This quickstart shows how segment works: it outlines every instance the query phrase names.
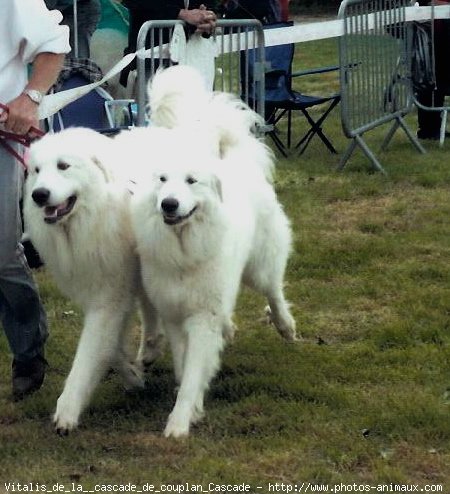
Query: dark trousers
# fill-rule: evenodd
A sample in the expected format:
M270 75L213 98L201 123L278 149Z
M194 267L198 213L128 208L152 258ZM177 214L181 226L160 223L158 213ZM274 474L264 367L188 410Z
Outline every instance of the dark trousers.
M434 91L424 91L417 94L418 101L423 105L429 107L438 107L443 106L446 95L450 95L450 59L448 55L450 47L450 21L446 20L435 21L435 68L437 89ZM441 119L440 111L428 111L418 108L418 118L419 134L430 136L438 136L440 131Z
M39 297L38 291L32 277L20 243L21 229L21 223L19 211L19 200L21 192L22 176L20 166L16 161L4 148L0 146L0 321L6 334L12 353L17 360L26 361L43 352L43 346L47 336L47 323L45 313Z

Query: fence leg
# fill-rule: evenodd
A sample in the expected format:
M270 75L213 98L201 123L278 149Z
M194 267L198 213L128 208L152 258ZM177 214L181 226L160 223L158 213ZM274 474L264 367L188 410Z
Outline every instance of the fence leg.
M380 163L367 145L363 140L360 135L356 135L352 140L350 144L344 154L342 158L338 167L339 171L343 170L346 164L357 145L359 145L362 150L371 162L374 168L382 173L386 175L386 173L384 169Z
M391 127L384 140L381 146L381 150L384 151L387 147L391 140L393 136L399 127L400 125L398 121L396 119Z
M427 152L424 148L420 143L415 135L413 134L404 121L402 117L398 117L398 122L400 126L401 126L412 143L415 147L420 153L424 154Z
M372 163L375 169L386 175L386 173L381 164L364 141L360 135L355 135L355 139L358 145L360 146L364 153Z
M440 140L439 144L441 148L444 144L446 131L447 117L447 109L444 109L441 113L441 119L440 136Z
M351 141L350 143L342 157L338 166L338 170L341 171L343 170L346 164L353 152L356 147L357 143L354 137Z

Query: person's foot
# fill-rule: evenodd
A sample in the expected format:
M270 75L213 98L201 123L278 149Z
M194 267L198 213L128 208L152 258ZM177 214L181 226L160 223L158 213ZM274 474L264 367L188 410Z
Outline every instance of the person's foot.
M420 129L417 132L417 137L422 140L440 140L440 131L433 132L425 131L424 131ZM445 132L445 136L446 138L450 136L450 132Z
M30 360L24 362L14 359L12 365L12 388L13 398L17 401L34 392L40 388L44 380L47 362L43 357L38 355Z

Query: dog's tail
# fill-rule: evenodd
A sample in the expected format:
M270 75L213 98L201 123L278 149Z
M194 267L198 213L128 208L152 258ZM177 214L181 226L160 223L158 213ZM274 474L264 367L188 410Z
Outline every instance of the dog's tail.
M204 129L215 134L218 140L218 149L221 157L226 157L233 153L238 152L245 146L249 151L250 155L255 155L255 161L262 170L268 180L271 180L273 169L273 156L271 150L259 139L255 138L255 130L264 124L264 119L250 108L241 100L230 93L218 92L213 93L206 88L202 77L196 69L188 66L178 65L157 72L149 87L150 117L153 126L172 128L186 126L198 126L200 132Z
M264 119L250 108L240 99L230 93L216 92L212 97L209 106L209 118L218 135L220 157L225 158L234 156L238 163L240 155L242 158L244 152L251 160L247 159L247 166L251 166L252 163L262 170L267 180L272 181L274 166L274 156L272 150L264 143L262 139L256 136L258 128L264 125Z
M162 70L157 71L150 84L148 90L148 96L150 107L150 116L151 124L160 127L173 128L185 125L192 125L194 122L201 121L204 110L208 103L211 97L211 93L207 91L200 73L188 66L179 65Z

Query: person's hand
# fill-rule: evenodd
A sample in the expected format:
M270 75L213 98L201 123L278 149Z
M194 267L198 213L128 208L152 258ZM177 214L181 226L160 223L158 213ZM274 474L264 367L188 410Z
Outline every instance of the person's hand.
M33 127L38 128L38 105L31 100L27 95L22 94L8 103L9 112L3 111L0 115L0 123L4 123L4 129L7 131L22 135L27 134L32 126Z
M214 31L216 23L216 15L213 11L207 10L206 5L201 5L199 9L190 9L192 10L184 9L180 10L178 18L192 25L196 26L196 32L210 34Z

